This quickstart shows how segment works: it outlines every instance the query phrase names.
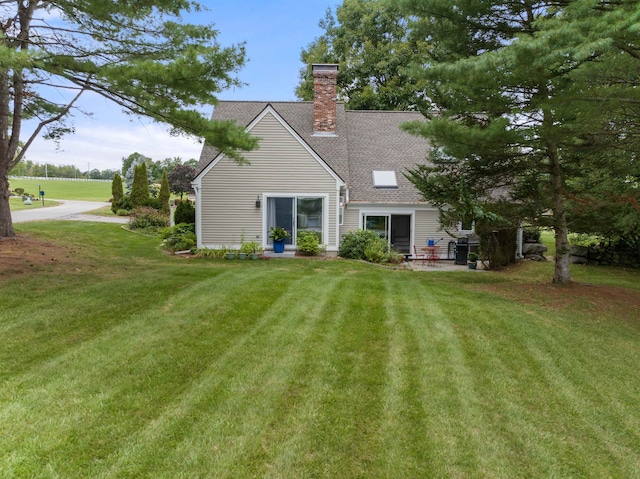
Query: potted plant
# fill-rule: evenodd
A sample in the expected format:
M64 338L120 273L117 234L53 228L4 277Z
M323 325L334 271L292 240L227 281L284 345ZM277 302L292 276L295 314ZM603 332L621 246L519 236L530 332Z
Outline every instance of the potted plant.
M243 253L247 255L253 260L259 259L259 253L262 252L262 246L254 240L243 244L240 250L242 254Z
M269 238L273 239L274 249L274 253L282 253L284 250L285 242L287 238L291 237L291 234L282 227L280 225L275 227L271 227L270 230Z
M468 268L471 269L476 269L477 267L477 263L479 256L477 253L473 252L469 252L468 255L467 260Z
M225 246L223 248L225 256L225 258L230 260L235 259L236 256L235 251Z

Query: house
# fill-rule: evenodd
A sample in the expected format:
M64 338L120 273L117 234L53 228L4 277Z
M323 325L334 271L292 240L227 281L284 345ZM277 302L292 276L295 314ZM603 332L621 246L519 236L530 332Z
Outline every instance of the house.
M442 257L447 257L447 245L452 238L440 229L437 209L422 200L419 191L402 175L406 168L426 162L429 144L424 138L411 135L399 129L402 123L414 120L425 121L419 112L373 111L349 111L336 98L337 65L318 64L313 66L314 86L314 102L221 101L214 109L213 120L234 120L260 139L259 148L244 155L250 164L240 165L205 143L193 184L196 195L196 231L199 248L239 247L242 241L258 241L267 251L274 249L268 234L271 226L281 226L293 233L306 229L317 232L328 253L337 253L341 237L348 232L359 228L374 230L389 241L397 251L413 255L414 246L425 246L429 238L442 239ZM295 251L297 234L292 234L285 249Z

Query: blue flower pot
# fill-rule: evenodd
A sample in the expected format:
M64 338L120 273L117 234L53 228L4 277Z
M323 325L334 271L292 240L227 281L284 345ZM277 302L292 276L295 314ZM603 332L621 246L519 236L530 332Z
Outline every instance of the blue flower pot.
M277 240L273 240L274 249L274 253L283 253L285 246L285 239Z

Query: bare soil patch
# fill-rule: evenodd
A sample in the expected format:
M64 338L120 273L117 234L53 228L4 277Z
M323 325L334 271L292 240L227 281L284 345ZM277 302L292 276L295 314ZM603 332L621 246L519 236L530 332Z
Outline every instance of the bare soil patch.
M42 241L21 235L16 237L0 239L0 275L5 278L27 275L39 271L62 270L75 269L78 262L73 248Z
M518 283L516 287L507 284L493 285L484 285L479 288L483 290L517 302L539 306L553 310L572 309L581 311L593 318L617 317L628 321L640 326L640 291L620 287L574 283L559 285L554 284Z

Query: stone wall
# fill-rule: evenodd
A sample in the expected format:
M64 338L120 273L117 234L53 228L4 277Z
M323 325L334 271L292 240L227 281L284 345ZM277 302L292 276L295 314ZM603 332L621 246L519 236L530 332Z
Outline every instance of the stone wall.
M630 267L636 268L640 268L640 251L629 249L617 249L603 245L595 245L593 246L571 246L570 259L573 264L581 264Z

